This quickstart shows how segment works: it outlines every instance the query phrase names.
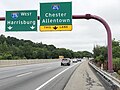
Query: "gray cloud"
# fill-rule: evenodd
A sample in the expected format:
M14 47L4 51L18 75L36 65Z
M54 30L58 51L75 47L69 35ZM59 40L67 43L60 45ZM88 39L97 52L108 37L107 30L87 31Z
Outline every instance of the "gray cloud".
M48 44L53 44L57 47L63 47L74 50L74 51L83 50L87 50L92 52L93 46L97 44L102 45L107 45L107 35L106 31L104 27L100 22L93 20L73 20L73 30L71 31L65 32L67 31L59 32L40 32L38 27L38 32L5 32L5 22L0 22L0 30L1 28L0 34L3 34L7 36L12 36L21 39L31 40L34 42L42 42ZM120 35L120 9L119 11L120 5L120 0L85 0L72 0L72 11L73 15L79 15L89 13L91 14L100 16L106 20L110 26L113 38L115 38L118 40L120 40L119 33ZM42 2L51 2L51 0L29 0L29 2L27 2L24 0L16 0L12 1L8 0L1 0L0 7L0 17L6 16L5 15L5 11L8 10L34 10L34 9L38 10L38 16L39 14L39 3ZM67 0L52 0L54 2L65 1ZM38 26L39 26L39 20L38 22Z

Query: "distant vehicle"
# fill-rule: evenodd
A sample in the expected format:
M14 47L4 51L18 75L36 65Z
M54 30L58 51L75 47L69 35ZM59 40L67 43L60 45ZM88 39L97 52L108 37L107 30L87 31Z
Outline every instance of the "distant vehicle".
M70 66L71 61L70 60L69 58L63 58L61 62L61 66L65 65Z
M65 57L63 56L59 56L59 59L63 59Z
M73 63L77 63L78 62L77 59L73 59L72 61Z
M77 58L77 61L81 62L81 58Z

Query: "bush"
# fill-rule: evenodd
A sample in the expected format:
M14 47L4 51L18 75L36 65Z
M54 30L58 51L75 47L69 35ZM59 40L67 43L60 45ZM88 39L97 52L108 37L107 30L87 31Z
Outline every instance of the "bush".
M12 55L10 53L6 53L3 55L3 59L9 59L7 60L12 59Z
M119 69L117 73L120 75L120 71Z
M16 59L14 60L19 59L21 58L17 56L14 56L13 59Z
M0 60L4 59L2 58L4 57L0 56Z
M101 55L100 55L96 57L96 61L99 62L105 63L104 62L104 57Z
M113 68L115 72L116 70L116 73L119 69L120 71L120 58L116 58L114 59L113 60Z

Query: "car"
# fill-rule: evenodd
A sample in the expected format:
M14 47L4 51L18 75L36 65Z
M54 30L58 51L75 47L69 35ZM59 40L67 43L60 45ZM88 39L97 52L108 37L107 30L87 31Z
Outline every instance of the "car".
M81 58L77 58L77 61L80 62L81 62Z
M65 65L70 66L71 60L68 58L63 58L61 61L61 66Z
M76 58L72 60L73 63L77 63L78 62Z

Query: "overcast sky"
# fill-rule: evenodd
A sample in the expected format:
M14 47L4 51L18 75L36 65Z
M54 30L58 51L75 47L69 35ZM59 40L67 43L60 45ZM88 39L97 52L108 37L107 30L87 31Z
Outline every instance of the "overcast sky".
M38 31L36 32L5 32L5 21L0 21L0 35L3 34L6 36L10 36L15 37L20 39L31 40L34 42L41 42L47 44L52 44L59 48L65 48L70 49L74 51L84 51L86 50L92 52L94 45L107 45L107 34L105 29L103 25L99 22L95 20L74 20L72 21L73 29L72 31L46 32L40 32L39 29L39 22L41 21L38 21ZM72 14L75 15L81 15L88 14L97 15L103 18L109 25L111 29L112 34L112 38L115 38L116 40L120 40L120 0L71 0L72 2ZM0 17L5 17L5 12L11 10L38 10L38 15L40 15L39 12L40 12L39 7L39 3L44 2L69 2L69 0L0 0Z

